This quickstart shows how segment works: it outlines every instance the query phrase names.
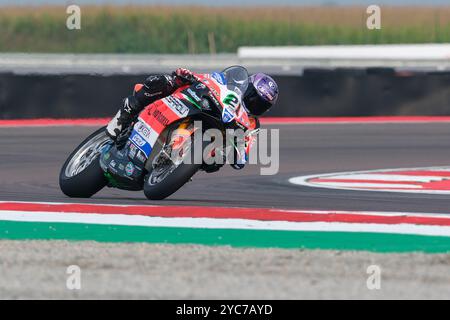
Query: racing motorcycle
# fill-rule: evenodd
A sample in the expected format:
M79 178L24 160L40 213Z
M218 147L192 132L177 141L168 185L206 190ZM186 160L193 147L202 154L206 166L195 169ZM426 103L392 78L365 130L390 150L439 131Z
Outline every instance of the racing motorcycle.
M142 190L148 199L159 200L168 197L184 185L199 169L211 173L219 165L202 158L198 161L192 161L198 148L201 155L207 146L204 142L196 143L194 139L196 130L219 129L225 134L226 129L235 126L244 130L251 129L252 122L242 105L243 96L248 86L248 72L244 67L234 66L217 73L198 75L197 80L178 89L171 95L161 99L145 107L135 122L120 134L116 141L126 141L119 144L111 139L106 133L105 127L100 128L89 136L73 151L65 162L60 173L59 182L62 192L70 197L90 197L106 186L120 189L136 191ZM217 151L226 154L224 143L223 150ZM214 149L210 153L210 157L215 156ZM197 126L200 120L201 126Z

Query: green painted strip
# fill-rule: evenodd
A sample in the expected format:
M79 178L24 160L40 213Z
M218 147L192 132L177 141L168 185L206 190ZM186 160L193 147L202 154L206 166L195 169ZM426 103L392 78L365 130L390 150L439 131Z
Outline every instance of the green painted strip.
M184 95L188 101L196 107L201 110L203 108L199 105L198 105L196 101L195 101L189 96L185 94Z
M311 249L361 250L380 252L400 252L421 251L431 253L450 252L450 237L371 233L283 231L231 229L204 229L157 227L125 226L90 224L62 223L28 222L0 221L0 239L12 239L16 240L35 239L93 240L103 242L138 242L184 244L223 245L229 245L235 247L252 247L267 248L272 247L294 249L302 248Z

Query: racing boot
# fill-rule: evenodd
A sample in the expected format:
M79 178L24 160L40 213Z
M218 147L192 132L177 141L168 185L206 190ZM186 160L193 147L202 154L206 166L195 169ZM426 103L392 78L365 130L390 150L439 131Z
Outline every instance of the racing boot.
M135 119L136 115L142 110L139 106L138 102L134 96L130 96L124 99L123 105L107 126L106 129L107 134L114 140L118 138L122 132L128 128Z

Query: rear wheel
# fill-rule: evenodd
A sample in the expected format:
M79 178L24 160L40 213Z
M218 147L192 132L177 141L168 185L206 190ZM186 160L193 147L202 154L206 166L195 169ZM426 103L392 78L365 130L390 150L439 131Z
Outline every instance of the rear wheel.
M60 172L59 181L60 188L64 194L70 197L89 198L106 186L107 182L99 162L99 156L104 147L113 142L106 134L104 127L96 131L84 140L70 155L64 164Z

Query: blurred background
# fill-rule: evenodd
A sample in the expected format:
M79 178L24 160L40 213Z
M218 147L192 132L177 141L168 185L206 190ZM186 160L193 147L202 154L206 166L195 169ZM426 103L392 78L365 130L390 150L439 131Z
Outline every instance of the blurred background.
M380 10L380 28L368 29L368 19L373 22L374 12L367 9L374 1L334 0L315 1L289 0L270 1L262 0L238 1L234 0L158 1L103 0L61 1L54 0L22 1L0 0L0 119L35 118L87 118L112 116L123 98L132 90L134 83L141 82L150 74L171 71L178 67L187 67L197 72L211 72L235 64L242 64L252 72L266 72L274 76L279 83L281 94L278 106L269 112L266 116L357 116L380 115L450 115L450 14L450 5L444 0L419 1L405 0L375 1ZM67 23L74 25L74 13L69 5L77 5L80 11L79 28L69 28Z

